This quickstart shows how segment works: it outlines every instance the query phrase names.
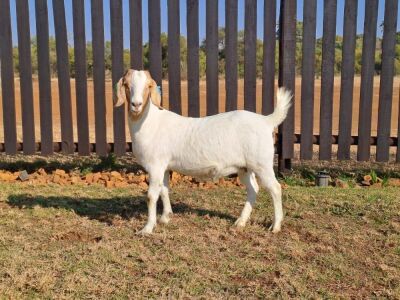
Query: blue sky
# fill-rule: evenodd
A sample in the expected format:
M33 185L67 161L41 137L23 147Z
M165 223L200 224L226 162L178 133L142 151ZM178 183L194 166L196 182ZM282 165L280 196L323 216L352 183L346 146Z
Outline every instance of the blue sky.
M128 24L129 16L129 0L123 0L123 12L124 34L124 47L129 49L129 28ZM72 45L73 37L72 8L72 0L65 0L67 27L69 41ZM257 0L257 34L260 40L263 36L263 6L264 0ZM199 28L200 40L205 39L205 0L200 0L199 15L200 24ZM337 23L337 34L342 36L343 26L344 0L338 0ZM106 40L110 40L110 29L109 0L104 0L104 12L105 34ZM180 0L180 20L181 34L186 36L186 0ZM86 39L91 41L90 0L85 0ZM317 0L318 9L317 14L317 38L322 35L323 0ZM365 1L360 0L358 7L358 19L357 32L362 34L364 18ZM15 4L15 0L11 0L11 9L12 27L13 43L17 45L17 34ZM167 0L161 0L161 28L162 32L167 32ZM147 0L143 0L143 36L145 43L148 39L148 28L147 15L148 9ZM32 37L36 35L34 1L29 1L31 32ZM244 28L244 0L238 0L239 8L238 26L240 30ZM225 19L224 15L225 9L225 0L219 0L219 26L223 27L225 23ZM54 37L54 23L52 9L52 1L48 0L50 32ZM384 13L384 0L379 0L378 24L382 24ZM297 15L298 20L302 20L303 10L303 0L298 0ZM382 35L380 27L378 29L378 36ZM400 21L397 22L398 32L400 29ZM279 0L276 9L279 10ZM400 20L400 14L398 11L398 19ZM277 11L277 17L279 16Z

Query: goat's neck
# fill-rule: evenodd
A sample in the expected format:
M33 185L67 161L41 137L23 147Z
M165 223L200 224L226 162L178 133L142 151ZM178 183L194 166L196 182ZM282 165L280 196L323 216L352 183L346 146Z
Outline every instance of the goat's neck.
M158 126L159 114L161 112L159 108L154 105L150 100L144 108L142 115L136 120L130 117L129 119L130 127L132 130L131 134L135 136L142 135L150 135L157 130Z

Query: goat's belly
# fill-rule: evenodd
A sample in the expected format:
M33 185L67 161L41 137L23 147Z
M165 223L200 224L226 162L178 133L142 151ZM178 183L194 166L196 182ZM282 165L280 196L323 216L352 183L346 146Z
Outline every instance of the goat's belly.
M238 173L241 167L232 166L226 167L220 166L217 164L206 166L185 166L177 164L172 164L169 169L185 175L194 177L201 180L209 180L207 179L215 180L222 177Z

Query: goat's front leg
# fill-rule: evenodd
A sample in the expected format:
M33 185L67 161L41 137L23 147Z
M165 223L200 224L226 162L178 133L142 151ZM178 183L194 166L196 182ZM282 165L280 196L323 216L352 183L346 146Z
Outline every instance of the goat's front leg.
M169 170L164 173L163 185L161 188L161 197L163 204L163 211L162 215L160 219L160 222L164 224L168 224L170 220L170 215L173 213L170 202L168 190L169 188Z
M163 173L165 172L161 172L155 171L157 172L149 172L149 186L147 198L148 212L148 220L145 226L138 234L151 234L153 230L156 225L156 209L157 201L159 197L163 182Z

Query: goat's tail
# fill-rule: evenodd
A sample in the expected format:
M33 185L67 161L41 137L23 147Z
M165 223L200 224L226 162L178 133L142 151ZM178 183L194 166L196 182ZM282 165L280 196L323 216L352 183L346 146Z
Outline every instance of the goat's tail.
M285 119L290 108L292 104L292 98L293 96L291 92L287 89L283 87L280 87L277 92L277 104L275 108L273 113L267 116L267 117L274 127L276 127L282 123Z

